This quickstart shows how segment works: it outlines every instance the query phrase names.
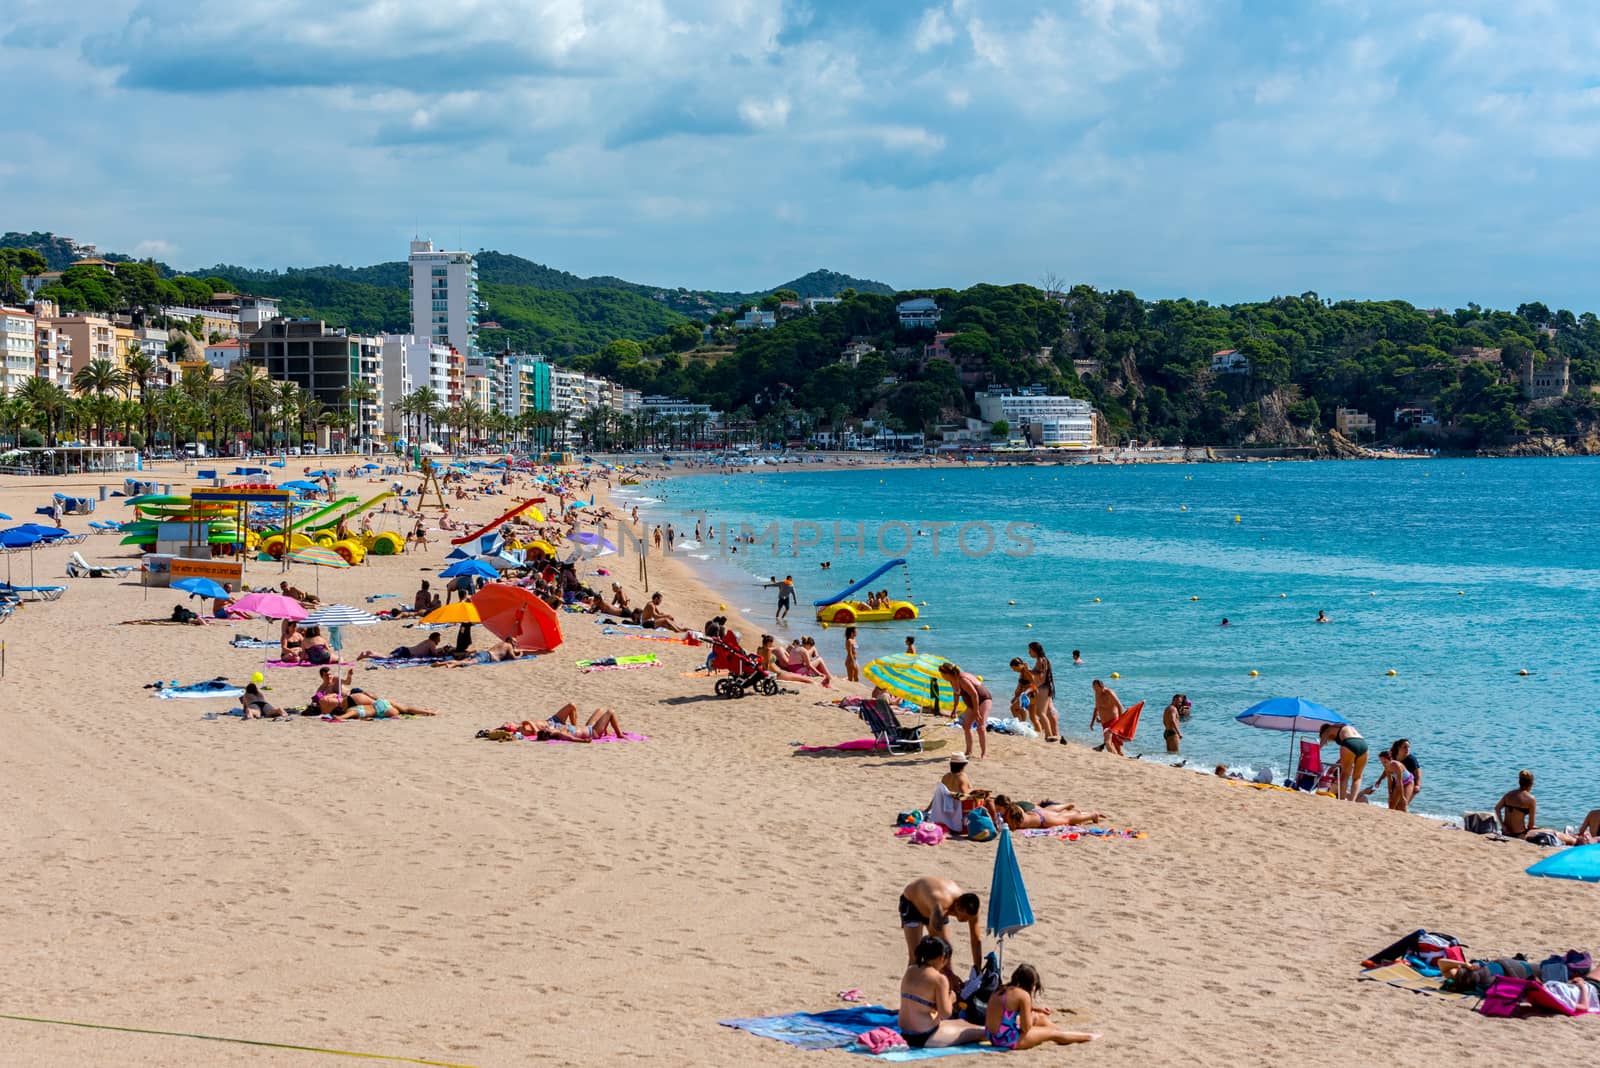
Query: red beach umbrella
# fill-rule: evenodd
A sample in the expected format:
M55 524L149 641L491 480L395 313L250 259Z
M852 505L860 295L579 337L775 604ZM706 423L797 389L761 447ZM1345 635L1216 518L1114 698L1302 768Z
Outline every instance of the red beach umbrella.
M564 641L557 613L528 589L500 583L490 583L475 593L471 599L482 618L483 625L499 637L510 642L520 651L543 652L557 648Z

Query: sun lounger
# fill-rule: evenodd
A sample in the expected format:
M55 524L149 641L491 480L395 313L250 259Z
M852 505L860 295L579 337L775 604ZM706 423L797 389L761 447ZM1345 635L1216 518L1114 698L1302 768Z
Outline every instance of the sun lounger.
M115 533L122 531L122 523L115 521L90 521L89 526L94 533Z
M67 586L18 586L3 584L0 588L0 597L9 594L15 595L19 599L53 601L58 599L67 590ZM26 594L32 594L32 597L22 597Z
M70 555L66 570L69 577L78 578L96 578L109 577L136 570L133 565L90 565L78 551L74 550Z

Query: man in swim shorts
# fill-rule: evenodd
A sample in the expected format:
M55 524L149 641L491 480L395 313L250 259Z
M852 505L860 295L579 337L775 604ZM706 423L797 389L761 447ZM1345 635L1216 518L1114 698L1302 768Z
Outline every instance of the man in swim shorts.
M778 592L778 601L775 619L782 620L787 616L795 591L792 575L786 575L782 581L777 580L774 575L765 588L776 588Z
M982 940L979 928L980 900L976 893L965 892L952 880L936 876L922 876L907 885L900 896L898 906L900 920L908 951L908 962L914 960L916 948L925 932L948 940L948 921L952 919L967 922L974 968L982 968Z

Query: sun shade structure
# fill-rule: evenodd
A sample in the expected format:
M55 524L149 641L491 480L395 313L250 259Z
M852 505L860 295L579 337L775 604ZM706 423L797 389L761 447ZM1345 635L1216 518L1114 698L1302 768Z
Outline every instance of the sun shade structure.
M471 600L481 615L483 624L499 637L510 642L520 651L545 652L559 647L564 639L556 611L525 588L493 583L474 594Z
M1256 728L1291 732L1289 767L1292 773L1294 766L1295 735L1299 733L1317 733L1324 724L1348 724L1348 720L1325 706L1297 697L1279 697L1269 699L1252 706L1236 717L1237 721Z
M478 608L472 601L462 601L444 605L422 617L420 622L432 625L459 624L473 624L485 622Z
M300 563L312 564L317 566L339 568L346 568L351 565L338 553L333 550L317 546L309 546L295 550L288 554L290 560Z
M1003 965L1004 940L1024 928L1032 926L1035 921L1013 845L1009 828L1002 826L992 875L986 923L986 932L997 939L999 946L999 961Z
M897 697L925 707L940 707L953 708L955 704L955 690L939 673L939 667L947 662L944 658L928 654L899 653L881 657L870 662L862 670L866 678Z
M472 576L492 579L499 577L499 572L495 567L475 559L459 560L443 570L439 576L443 578L453 578L463 576Z
M379 618L358 608L337 604L322 606L302 619L303 624L332 627L373 625L382 622Z
M201 577L189 577L176 580L171 583L171 588L181 590L193 596L208 598L219 598L228 599L234 596L213 580Z
M306 609L296 600L281 594L264 592L252 592L238 599L232 604L232 610L237 613L259 616L264 618L273 619L304 620L307 614Z
M1526 869L1527 874L1540 877L1571 879L1600 884L1600 844L1588 844L1569 848L1544 858Z

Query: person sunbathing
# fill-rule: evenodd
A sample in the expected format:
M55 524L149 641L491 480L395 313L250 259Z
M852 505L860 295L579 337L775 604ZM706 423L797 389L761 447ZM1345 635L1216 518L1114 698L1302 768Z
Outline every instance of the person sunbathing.
M239 699L244 719L261 718L279 718L285 715L284 710L267 702L256 683L250 682Z
M627 612L631 606L624 592L618 583L612 583L611 587L613 596L612 601L612 608L616 611Z
M469 667L485 664L519 659L523 654L510 641L501 641L495 643L486 649L470 652L458 659L440 660L429 666L449 668Z
M644 606L641 616L641 621L644 627L666 629L676 632L680 632L685 629L676 624L674 617L661 611L660 606L662 599L661 593L657 592L651 596L650 601Z
M995 805L1008 826L1013 830L1036 829L1047 829L1066 826L1078 826L1097 823L1106 817L1100 812L1079 813L1064 805L1034 805L1031 810L1016 802L1001 803L998 797Z
M912 950L912 958L901 980L897 1028L907 1044L914 1049L935 1048L979 1043L985 1036L985 1029L964 1021L956 1011L955 996L950 980L952 948L945 939L931 934L922 937Z
M303 633L303 657L306 662L319 665L339 662L319 626L313 626L305 629Z
M785 662L780 659L775 637L766 633L762 638L757 653L758 662L764 672L774 675L781 680L814 684L817 680L814 674L802 674L785 667Z
M292 620L283 620L280 638L280 659L289 663L297 663L304 661L304 635L296 622Z
M826 671L825 667L818 667L808 655L806 649L800 641L796 640L786 648L774 647L774 660L781 670L791 672L797 675L821 679L824 687L831 687L831 676Z
M441 632L432 632L422 641L412 646L399 646L386 653L367 650L358 655L357 660L380 658L407 659L437 659L446 655L441 650Z
M523 720L518 729L520 733L543 740L553 739L587 743L606 737L622 738L624 733L614 711L610 709L597 709L582 726L577 723L577 706L569 702L541 724Z
M286 580L280 583L280 591L283 595L293 599L307 607L314 607L319 603L319 599L296 587L291 586Z
M368 701L357 700L357 695L353 694L346 710L334 718L341 720L352 720L394 718L400 715L429 716L436 716L438 712L419 707L403 705L398 702L374 696L369 693L361 693L360 697L368 698Z

